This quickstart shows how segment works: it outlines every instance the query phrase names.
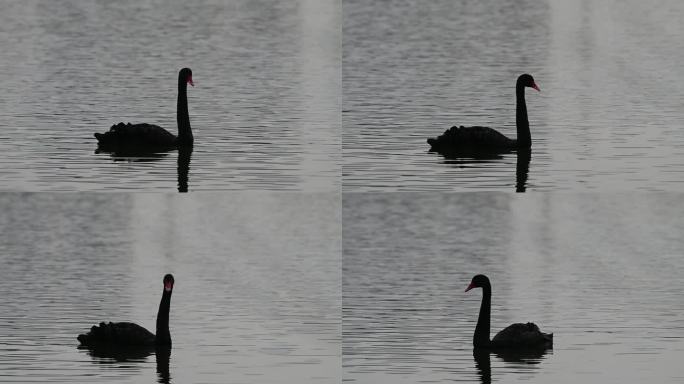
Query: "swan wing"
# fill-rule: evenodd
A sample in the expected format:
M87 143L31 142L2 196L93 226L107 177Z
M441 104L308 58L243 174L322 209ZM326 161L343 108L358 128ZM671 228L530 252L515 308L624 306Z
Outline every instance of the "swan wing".
M537 325L533 323L516 323L507 327L494 336L491 341L491 345L498 347L531 347L550 346L552 343L552 334L548 334L542 333Z
M105 323L101 322L99 325L93 326L88 333L79 335L77 338L82 345L112 344L115 345L153 345L155 341L155 335L143 327L130 322Z
M176 136L159 126L145 123L139 124L129 124L120 123L112 126L109 131L101 134L96 132L95 136L100 146L111 146L115 147L126 146L172 146L176 144Z
M496 130L489 127L479 126L466 127L462 126L453 126L438 137L428 139L428 143L431 145L431 149L437 151L461 148L513 148L517 142L507 137Z

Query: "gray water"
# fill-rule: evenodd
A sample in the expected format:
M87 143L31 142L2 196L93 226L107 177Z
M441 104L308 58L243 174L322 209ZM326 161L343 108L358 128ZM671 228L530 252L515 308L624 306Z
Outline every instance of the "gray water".
M107 153L96 154L95 132L103 132L119 121L158 124L176 134L177 72L183 67L192 67L195 86L188 89L188 105L196 145L189 163L188 190L281 189L312 191L336 191L340 185L340 6L335 0L258 0L204 1L197 4L179 0L109 1L26 1L0 1L0 66L3 70L3 90L0 94L0 174L4 190L33 191L143 190L148 191L174 191L177 185L177 152L151 158L113 158Z
M346 0L342 2L343 24L343 187L346 191L435 190L479 190L512 191L516 188L516 154L485 160L462 159L450 160L429 152L426 138L437 136L452 125L487 125L515 138L515 82L519 73L532 73L542 92L527 90L527 102L533 142L531 162L519 168L527 173L526 190L612 191L617 190L684 190L684 132L682 128L684 91L684 3L674 0L647 2L635 0L619 1L545 0L466 1Z
M684 352L684 279L684 238L684 208L679 194L477 194L401 194L345 194L343 205L343 381L358 383L485 382L487 372L493 382L570 383L681 383L684 379L681 357ZM536 322L544 332L554 332L554 350L542 356L531 356L518 361L490 355L490 371L479 370L472 353L472 339L482 295L480 288L463 293L474 274L486 273L492 281L492 335L513 322Z
M338 194L208 194L184 196L168 194L49 194L0 194L0 311L0 382L136 383L140 382L209 383L340 383L340 212ZM176 281L171 304L170 323L173 347L165 376L154 354L117 361L110 357L95 357L77 347L76 336L101 321L132 321L154 331L164 273L173 273Z

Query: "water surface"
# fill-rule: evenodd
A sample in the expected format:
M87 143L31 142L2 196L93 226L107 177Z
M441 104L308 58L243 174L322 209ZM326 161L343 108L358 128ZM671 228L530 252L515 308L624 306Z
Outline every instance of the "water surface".
M485 382L568 383L682 383L684 370L680 362L684 353L684 304L680 297L684 286L684 240L680 237L684 227L682 194L533 194L519 195L499 193L428 194L405 193L399 194L345 194L343 205L343 381L357 383ZM546 354L515 359L508 356L491 355L487 361L473 359L472 339L482 295L481 288L463 293L474 274L486 273L492 281L492 335L511 323L533 321L545 332L554 332L554 350Z
M532 73L542 93L527 89L527 101L533 144L526 186L527 190L684 190L684 110L681 102L684 98L684 30L684 3L674 0L656 2L558 0L536 1L431 1L427 2L350 0L343 2L343 183L345 191L434 190L516 190L518 161L514 153L486 160L463 159L445 160L441 155L429 153L425 138L437 136L453 125L487 125L515 138L515 80L520 73Z
M279 189L314 191L333 191L339 188L340 160L339 106L340 90L340 10L337 2L311 0L205 1L198 5L182 1L61 1L28 0L19 2L3 1L0 16L0 63L4 73L3 90L0 94L0 176L5 190L34 191L73 190L137 190L172 191L178 188L177 152L151 158L112 158L108 153L97 154L93 133L106 131L117 122L153 123L176 133L177 74L181 67L192 67L195 85L188 90L189 113L196 143L189 164L188 190Z
M183 196L168 194L48 194L0 194L0 292L0 382L137 383L141 382L204 383L340 383L340 231L339 194L267 194L227 193ZM154 331L164 273L173 273L176 280L171 304L170 324L173 346L170 356L152 355L101 356L77 348L76 336L101 321L132 321Z

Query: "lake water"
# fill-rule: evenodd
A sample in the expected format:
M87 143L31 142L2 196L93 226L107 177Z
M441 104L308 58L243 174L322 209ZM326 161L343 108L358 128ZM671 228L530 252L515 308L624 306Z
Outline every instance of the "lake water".
M684 3L674 0L656 2L555 0L458 1L438 0L428 2L343 0L343 187L346 191L437 190L480 190L513 191L521 180L527 190L611 191L616 190L684 190L684 109L681 104L684 97ZM533 144L531 160L519 162L514 153L487 160L460 159L449 160L430 152L425 138L437 136L452 125L487 125L515 137L515 82L519 73L532 73L542 92L527 90L527 101ZM516 176L516 167L525 177Z
M0 194L0 309L0 382L137 383L141 382L204 383L340 383L340 199L338 194L277 194L232 193L192 195L151 194ZM77 348L76 336L101 321L133 321L153 331L165 272L174 274L176 282L171 303L170 326L173 343L170 359L154 355L127 357L122 362L110 357L98 357Z
M97 154L93 133L106 131L118 121L157 124L176 134L177 73L183 66L192 68L195 85L188 90L189 113L196 143L189 164L188 190L267 189L317 191L337 191L340 185L340 5L335 0L210 0L196 4L177 0L111 1L26 1L3 1L0 16L0 66L3 70L3 90L0 94L0 174L4 190L33 191L74 190L119 190L172 191L178 188L177 152L150 158L112 158L108 153Z
M343 205L343 381L351 383L487 382L566 383L681 383L684 379L681 357L684 351L684 303L682 299L684 266L684 211L681 194L524 194L379 194L345 194ZM485 272L492 281L492 335L513 322L534 321L544 332L554 332L554 351L517 360L491 354L489 361L474 361L471 344L482 294L480 288L464 293L473 275Z

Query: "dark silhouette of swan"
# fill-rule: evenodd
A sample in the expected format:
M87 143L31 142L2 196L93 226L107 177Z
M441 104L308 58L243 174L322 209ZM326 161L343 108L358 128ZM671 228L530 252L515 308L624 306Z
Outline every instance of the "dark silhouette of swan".
M194 86L192 79L192 71L188 68L184 68L179 71L178 84L177 119L178 129L178 137L161 127L147 123L135 124L121 122L112 126L109 131L102 133L94 133L95 137L98 141L98 149L105 151L114 151L125 152L171 150L180 147L193 146L193 138L189 118L187 102L187 84Z
M461 126L454 126L444 132L441 136L427 139L431 152L446 153L473 152L499 152L531 147L531 140L524 88L530 87L540 91L532 76L528 74L524 74L518 77L516 84L516 117L517 139L510 139L492 128L480 126L467 127Z
M466 290L466 292L473 288L483 288L483 296L480 311L473 339L473 344L476 349L497 350L551 349L553 344L553 334L542 333L534 323L516 323L509 326L504 329L497 334L490 340L489 336L490 328L491 286L488 277L484 275L475 275Z
M126 347L167 346L171 346L171 340L169 328L169 313L171 296L174 283L174 277L170 274L166 274L163 280L164 287L161 301L159 307L156 323L156 335L151 333L146 329L136 324L128 322L108 323L101 322L98 326L93 326L88 333L79 335L77 338L81 345L92 347L102 346L117 347Z

